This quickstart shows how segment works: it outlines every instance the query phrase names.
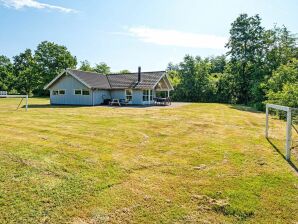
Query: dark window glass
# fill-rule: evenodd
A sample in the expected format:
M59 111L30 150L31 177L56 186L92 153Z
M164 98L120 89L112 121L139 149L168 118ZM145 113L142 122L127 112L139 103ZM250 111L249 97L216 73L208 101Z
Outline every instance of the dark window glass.
M90 95L90 91L88 90L83 90L82 93L82 95Z

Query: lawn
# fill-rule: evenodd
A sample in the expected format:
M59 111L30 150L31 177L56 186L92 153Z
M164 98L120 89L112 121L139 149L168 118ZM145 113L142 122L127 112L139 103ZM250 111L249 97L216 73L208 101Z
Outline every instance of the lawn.
M19 99L0 99L0 124L1 128L0 147L0 223L71 223L75 224L114 223L298 223L298 178L296 170L283 158L284 148L285 124L281 121L272 119L270 133L272 145L264 137L264 129L265 115L245 107L217 104L190 104L173 108L160 107L142 108L76 107L50 107L48 99L30 99L28 113L22 109L15 111ZM293 160L297 167L297 154L293 154Z

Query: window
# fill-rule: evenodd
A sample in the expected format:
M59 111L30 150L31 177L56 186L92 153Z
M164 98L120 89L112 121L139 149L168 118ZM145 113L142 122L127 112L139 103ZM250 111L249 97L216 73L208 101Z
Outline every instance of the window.
M65 95L65 90L59 90L59 95Z
M90 91L88 90L82 90L82 95L90 95Z
M53 90L52 93L52 95L58 95L58 90Z
M75 95L82 95L82 90L80 89L75 89L74 92Z
M149 101L149 97L151 102L153 100L152 91L148 90L143 90L143 101Z
M131 89L127 89L126 91L125 89L126 99L127 101L131 102L132 100L132 90Z

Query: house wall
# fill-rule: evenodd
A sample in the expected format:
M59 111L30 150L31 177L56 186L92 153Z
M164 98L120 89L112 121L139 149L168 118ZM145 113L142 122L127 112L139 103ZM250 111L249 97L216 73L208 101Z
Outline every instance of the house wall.
M143 102L143 90L132 89L132 104L136 104L140 105L144 104L148 104L150 103L148 102ZM116 99L124 99L126 98L125 91L124 89L120 90L111 90L111 98ZM154 98L156 94L155 95L155 90L153 90L152 89L151 94L153 94L153 98ZM153 103L153 101L150 102L151 103Z
M89 89L85 85L78 81L70 75L65 75L60 78L50 89L50 96L51 104L78 105L100 105L105 98L120 99L124 99L126 98L124 89L116 90L106 90L96 89L92 91L90 89L90 95L84 96L86 95L75 95L74 92L75 89ZM143 90L139 90L133 89L132 92L132 104L140 104L138 105L153 103L153 101L149 102L143 102ZM52 92L54 90L65 90L65 95L53 95ZM156 95L155 90L151 90L151 94L153 95L153 99Z
M92 93L90 90L90 95L85 96L81 95L74 95L74 89L88 89L87 87L80 82L76 80L76 79L69 75L63 75L50 89L50 98L51 104L59 104L80 105L92 105ZM65 95L54 95L52 94L52 90L60 90L65 90Z
M114 99L125 99L125 90L123 89L119 90L113 90L109 91L111 92L111 98Z
M109 99L111 98L111 94L109 90L103 90L97 89L93 91L93 97L94 105L101 105L99 104L103 103L104 98L105 99Z

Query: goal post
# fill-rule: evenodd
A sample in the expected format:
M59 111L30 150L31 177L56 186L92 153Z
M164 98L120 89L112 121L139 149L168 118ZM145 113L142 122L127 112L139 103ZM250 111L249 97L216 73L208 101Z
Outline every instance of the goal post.
M25 110L28 111L28 95L9 95L8 96L7 91L0 91L0 98L22 98L22 99L18 106L19 107L23 99L25 99Z
M293 108L279 105L271 104L266 104L266 123L265 136L268 140L269 136L269 110L270 108L278 110L284 111L287 113L286 130L286 142L285 146L286 150L286 160L290 160L291 153L292 139L292 112L293 110L297 110L297 108Z

